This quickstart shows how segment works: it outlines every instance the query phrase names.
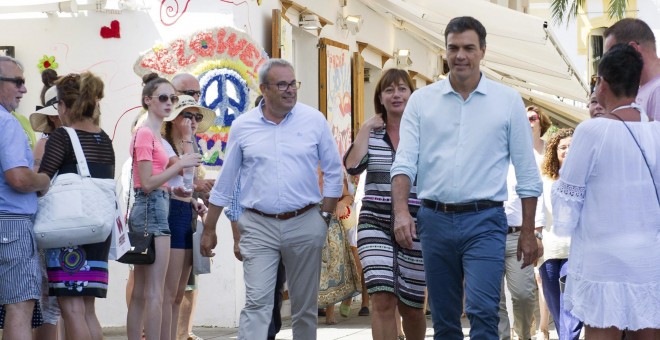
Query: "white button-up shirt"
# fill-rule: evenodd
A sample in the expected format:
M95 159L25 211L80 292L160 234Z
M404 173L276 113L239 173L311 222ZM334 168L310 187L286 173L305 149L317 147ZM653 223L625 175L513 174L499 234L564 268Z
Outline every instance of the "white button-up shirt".
M293 211L322 200L317 174L319 162L323 173L323 196L336 198L341 197L343 186L343 173L337 145L334 140L325 117L317 110L299 102L278 125L264 117L261 107L254 108L235 120L230 131L226 155L222 169L211 192L210 202L217 206L225 207L230 204L237 178L240 173L241 192L239 200L241 206L273 214Z
M412 180L417 176L417 190L418 198L450 203L458 203L482 200L505 201L507 197L506 180L509 162L515 167L517 180L516 191L521 198L541 196L542 184L533 154L531 131L522 100L519 94L512 89L488 79L482 74L479 84L466 100L452 88L448 78L415 91L409 98L400 126L400 140L395 161L391 170L391 178L402 173Z

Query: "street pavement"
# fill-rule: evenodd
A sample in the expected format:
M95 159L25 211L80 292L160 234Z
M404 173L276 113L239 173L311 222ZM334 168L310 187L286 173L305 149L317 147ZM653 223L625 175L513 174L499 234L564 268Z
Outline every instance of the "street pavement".
M338 313L339 308L337 308L336 318L337 324L333 325L325 325L325 317L319 317L317 337L317 340L367 340L371 339L370 316L358 316L357 313L360 306L359 302L353 304L352 309L351 316L348 318L341 317ZM205 340L222 340L237 339L238 329L234 328L194 327L193 332L198 336ZM104 328L104 338L108 340L113 340L126 339L125 328ZM289 340L293 339L290 318L283 320L283 327L276 337L277 340ZM433 331L430 315L427 318L427 326L426 339L433 339ZM469 323L467 318L461 318L465 339L469 339ZM554 330L554 325L551 325L550 340L558 339L556 332Z

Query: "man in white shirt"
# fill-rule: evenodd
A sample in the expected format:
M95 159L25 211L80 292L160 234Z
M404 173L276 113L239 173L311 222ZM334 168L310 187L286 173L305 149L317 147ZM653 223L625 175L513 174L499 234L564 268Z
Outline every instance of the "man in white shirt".
M224 165L211 192L209 211L205 221L201 244L202 255L213 256L212 250L217 243L216 224L223 207L228 206L233 196L236 180L240 173L241 192L239 202L245 210L238 220L238 230L234 232L234 239L239 239L239 249L242 256L246 289L246 304L241 313L238 338L244 340L266 339L273 308L273 299L278 267L281 258L285 266L292 312L293 339L316 340L318 295L321 261L321 251L327 235L328 224L343 189L343 173L338 149L325 118L318 110L297 102L297 90L301 84L295 79L293 66L283 59L269 59L259 69L260 89L264 98L261 105L238 117L232 125ZM323 176L323 196L320 191L317 170L319 163Z
M507 185L508 197L504 204L508 225L505 253L505 273L502 283L502 288L500 304L500 313L499 332L501 340L510 340L510 321L508 317L504 288L504 279L511 295L514 316L513 328L519 339L531 339L532 326L534 313L538 303L538 289L533 266L521 268L522 262L515 257L522 223L522 209L521 200L515 190L517 184L514 167L510 165L507 179ZM535 217L535 233L540 250L538 254L542 254L542 232L545 218L543 194L538 199Z
M470 321L470 338L479 339L498 339L498 310L504 263L505 241L508 227L502 203L507 198L506 177L509 162L516 168L517 185L516 190L521 199L523 214L517 256L523 259L523 267L533 264L538 257L538 247L534 233L534 220L537 197L541 195L542 185L532 151L531 134L522 99L516 91L487 79L480 71L479 65L486 52L486 30L480 22L470 16L451 19L445 30L445 36L450 73L447 79L417 90L409 98L400 128L400 142L391 171L395 234L397 242L403 247L411 248L413 234L418 232L408 209L407 201L412 179L417 178L418 197L423 200L417 218L436 340L463 340L463 333L460 321L464 282L466 301L466 313Z
M642 55L643 63L643 67L640 82L640 87L636 99L636 103L640 105L645 111L650 119L658 121L660 118L660 60L657 55L655 36L649 25L640 19L632 18L626 18L619 21L604 31L604 54L617 43L625 43L631 45Z

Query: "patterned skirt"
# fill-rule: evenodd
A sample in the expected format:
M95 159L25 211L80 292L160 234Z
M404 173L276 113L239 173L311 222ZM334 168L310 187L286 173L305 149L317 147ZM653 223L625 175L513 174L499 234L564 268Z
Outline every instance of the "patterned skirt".
M413 237L413 250L400 247L396 241L390 227L383 227L379 225L361 222L358 226L358 251L363 269L366 284L369 294L380 292L389 292L394 294L400 301L413 308L423 308L424 302L424 290L426 286L420 240Z
M333 217L330 222L328 229L327 238L322 251L321 273L318 302L318 307L323 308L360 294L360 276L357 272L355 260L351 250L347 232L343 227L339 220Z
M100 298L105 298L107 293L108 279L108 257L111 241L111 235L107 240L103 242L72 247L49 249L46 252L46 263L48 276L49 296L92 296Z

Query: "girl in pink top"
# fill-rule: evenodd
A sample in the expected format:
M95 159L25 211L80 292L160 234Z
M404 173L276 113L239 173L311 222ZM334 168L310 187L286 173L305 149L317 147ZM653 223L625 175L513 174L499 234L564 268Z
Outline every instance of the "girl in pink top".
M180 160L168 167L168 155L164 149L160 135L163 120L170 115L178 100L174 88L168 80L159 77L154 72L143 77L142 106L147 112L147 117L141 128L136 133L131 146L131 153L133 157L133 180L135 192L135 201L130 211L129 224L131 231L147 231L155 234L156 261L150 265L135 265L134 274L134 286L129 305L127 319L127 334L129 340L140 340L143 328L147 340L161 339L161 319L164 283L170 254L170 231L168 223L169 205L169 195L167 181L181 172L183 168L196 166L201 163L201 155L192 153L181 156Z

